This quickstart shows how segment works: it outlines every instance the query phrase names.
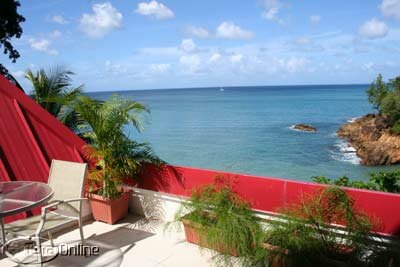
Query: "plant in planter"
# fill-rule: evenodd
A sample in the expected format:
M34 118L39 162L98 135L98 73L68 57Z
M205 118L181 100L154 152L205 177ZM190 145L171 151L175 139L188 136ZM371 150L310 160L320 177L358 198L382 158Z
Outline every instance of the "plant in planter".
M198 245L216 250L220 253L214 259L226 266L232 264L233 256L240 256L235 259L240 261L242 265L254 266L263 265L263 259L265 252L259 245L263 238L263 232L260 224L250 207L249 203L244 200L235 193L230 180L222 176L217 176L212 184L203 186L194 190L189 201L184 203L182 209L178 214L178 220L182 222L184 226L187 241ZM183 210L190 213L183 214Z
M369 234L373 226L367 216L357 211L354 207L354 201L349 197L345 191L337 187L328 187L317 194L307 199L300 205L289 208L283 211L285 221L281 221L271 222L270 226L267 232L266 241L268 243L288 250L288 253L284 253L271 251L281 257L286 259L286 266L365 266L368 261L368 255L371 255L379 249L374 245Z
M85 150L86 157L94 163L90 171L90 177L98 187L89 194L93 215L95 219L112 224L122 218L127 214L128 208L129 194L122 189L121 184L122 179L127 177L136 178L140 173L143 163L150 163L161 164L162 162L153 152L148 143L139 143L129 139L124 130L126 126L130 124L139 132L143 129L142 123L143 115L149 112L147 108L141 104L131 100L123 99L117 96L113 96L105 102L95 100L83 96L75 100L72 107L84 126L80 129L82 135L89 144Z

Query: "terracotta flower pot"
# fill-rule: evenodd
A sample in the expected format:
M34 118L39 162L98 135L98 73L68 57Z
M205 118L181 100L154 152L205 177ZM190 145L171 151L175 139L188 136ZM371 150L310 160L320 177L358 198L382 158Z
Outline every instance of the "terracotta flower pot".
M88 197L89 198L93 216L95 220L104 222L109 224L113 224L122 219L127 215L128 209L129 199L131 192L124 190L122 194L118 198L110 200L94 193L90 193Z
M268 266L275 267L284 267L291 266L290 261L286 256L291 254L289 250L278 246L267 243L262 243L261 246L265 249L270 252L268 256ZM324 256L319 256L317 254L313 260L316 266L324 266L337 267L341 267L350 266L345 261L334 259ZM343 252L343 256L352 252L352 249L347 247L342 247L340 252Z
M227 253L235 257L238 257L238 252L233 249L229 251L221 244L219 244L215 246L213 246L207 243L206 238L202 232L201 231L202 225L184 218L182 221L184 228L186 239L187 242L191 243L207 248L223 253Z
M290 266L287 261L285 255L289 255L289 250L267 243L262 243L261 246L266 250L273 253L269 253L268 258L268 266L275 267L283 267Z

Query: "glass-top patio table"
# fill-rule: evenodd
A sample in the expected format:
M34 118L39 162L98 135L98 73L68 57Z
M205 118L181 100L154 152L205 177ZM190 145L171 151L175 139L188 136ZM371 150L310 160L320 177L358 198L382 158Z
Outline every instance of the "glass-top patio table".
M13 215L30 210L47 202L53 195L53 189L47 184L39 182L25 181L14 181L10 182L0 182L0 222L2 243L5 244L4 217Z

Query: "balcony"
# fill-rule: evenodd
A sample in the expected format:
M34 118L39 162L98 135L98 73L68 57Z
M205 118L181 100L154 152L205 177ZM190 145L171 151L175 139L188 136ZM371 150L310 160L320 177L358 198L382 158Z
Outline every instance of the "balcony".
M160 220L150 220L140 216L131 214L122 221L114 225L109 225L101 222L91 221L85 222L84 231L86 241L85 245L99 247L99 254L90 256L71 256L59 255L55 259L44 264L43 266L139 266L143 267L162 266L172 266L176 267L183 266L210 266L213 254L207 249L200 250L198 246L186 242L183 230L165 230L165 223ZM79 243L79 234L78 229L72 227L59 232L54 238L54 246L65 244L72 247ZM16 263L3 256L0 260L0 266L16 266Z

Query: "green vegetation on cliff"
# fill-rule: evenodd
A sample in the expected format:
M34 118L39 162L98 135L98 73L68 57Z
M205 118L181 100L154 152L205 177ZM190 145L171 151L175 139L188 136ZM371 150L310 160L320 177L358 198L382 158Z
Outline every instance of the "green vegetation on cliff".
M380 73L376 79L371 85L367 91L368 99L373 106L379 113L379 114L388 118L390 128L392 133L400 134L400 76L390 80L387 82L383 81L382 75Z
M385 172L371 173L370 176L369 181L355 180L350 180L347 176L343 176L337 179L330 179L326 177L322 176L315 176L311 178L314 182L331 185L350 187L364 189L374 190L386 192L396 193L400 193L400 170L389 172Z

